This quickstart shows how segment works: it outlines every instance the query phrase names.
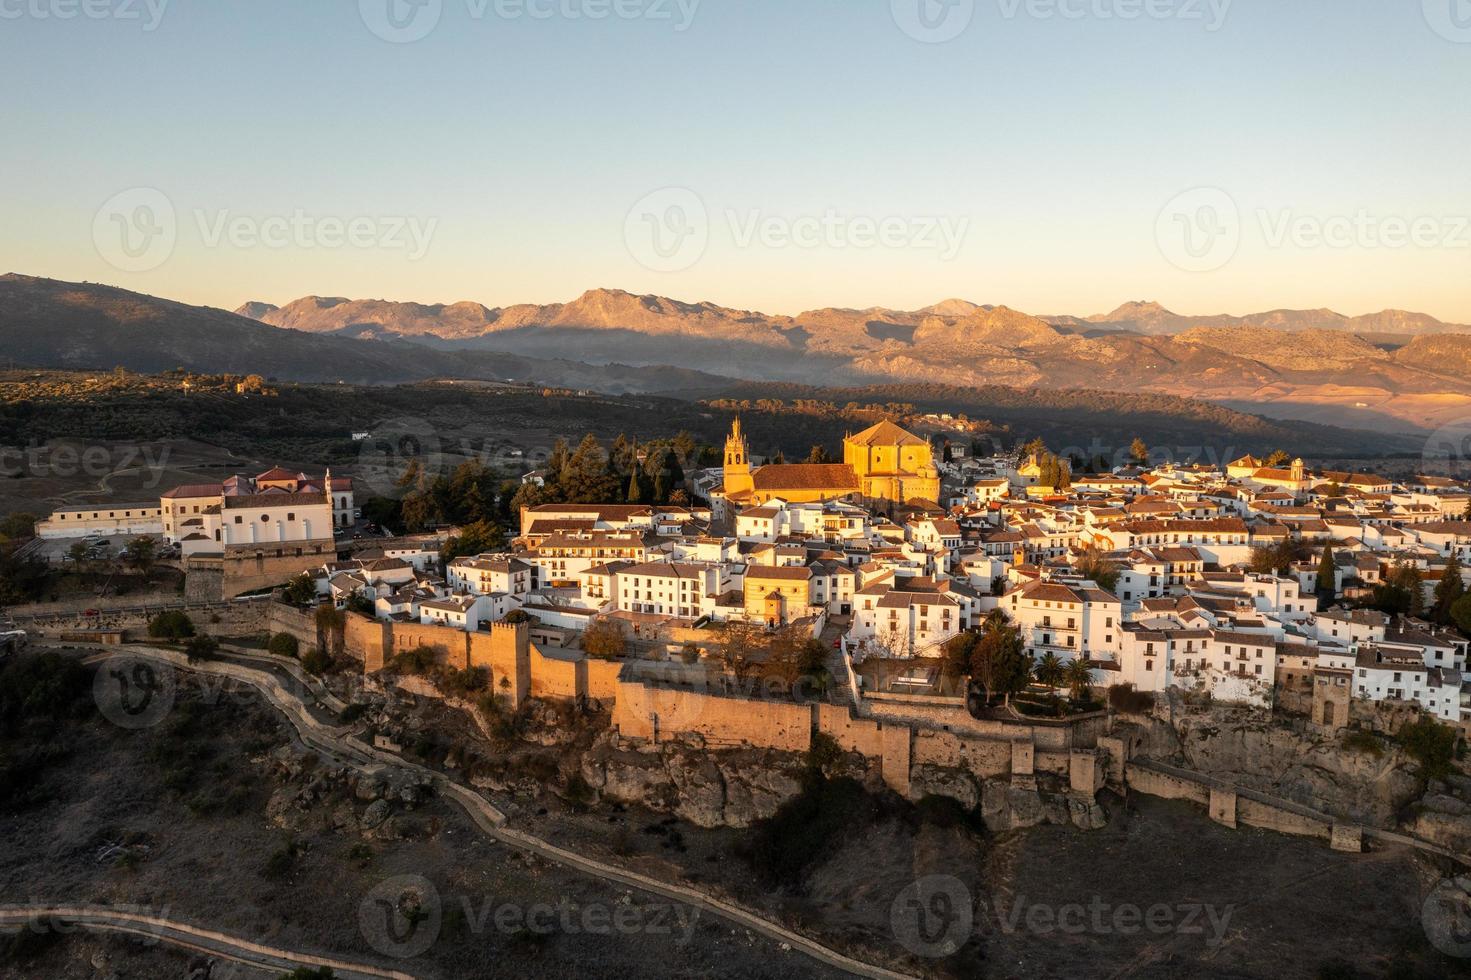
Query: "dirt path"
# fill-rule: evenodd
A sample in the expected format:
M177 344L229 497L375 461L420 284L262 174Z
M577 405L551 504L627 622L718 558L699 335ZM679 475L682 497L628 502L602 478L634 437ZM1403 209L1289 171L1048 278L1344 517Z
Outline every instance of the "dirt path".
M64 906L29 905L0 907L0 925L23 928L42 919L60 920L86 930L140 936L186 950L232 961L277 974L303 966L318 968L325 967L344 980L416 980L410 974L267 946L158 916L129 913L103 907L70 905Z

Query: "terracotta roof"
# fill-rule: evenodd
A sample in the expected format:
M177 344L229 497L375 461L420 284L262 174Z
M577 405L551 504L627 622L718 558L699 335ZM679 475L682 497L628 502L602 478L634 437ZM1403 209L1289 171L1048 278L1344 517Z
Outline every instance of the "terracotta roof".
M172 489L161 495L165 499L211 497L220 496L223 491L222 484L217 483L211 484L199 484L183 485Z
M889 420L885 419L844 441L859 446L888 446L925 445L927 441L908 432Z
M763 466L752 473L754 488L763 491L800 490L806 489L857 492L862 488L852 467L847 464L805 464L775 464Z

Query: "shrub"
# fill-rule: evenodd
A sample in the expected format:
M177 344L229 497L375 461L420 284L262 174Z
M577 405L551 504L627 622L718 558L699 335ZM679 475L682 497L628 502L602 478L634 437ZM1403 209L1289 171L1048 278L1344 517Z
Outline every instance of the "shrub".
M200 634L189 638L185 650L187 658L190 663L213 658L219 647L219 641L213 637L206 634Z
M334 980L335 975L332 969L324 966L315 968L302 966L281 975L279 980Z
M296 658L299 654L299 642L295 636L289 633L281 632L271 637L267 649L272 654L283 657Z
M295 861L301 850L299 843L294 840L288 840L281 848L271 854L265 864L261 873L265 877L272 880L281 880L289 876L295 865Z
M806 762L809 767L820 772L825 772L843 759L844 753L840 745L834 737L824 732L817 732L812 735L809 749L806 756Z
M438 686L447 695L462 698L485 689L489 683L489 670L484 667L470 667L463 669L451 668L445 671L438 681Z
M356 721L364 715L368 707L362 703L353 703L347 705L342 711L339 716L339 721L344 724L350 724Z
M1108 687L1108 700L1111 707L1118 713L1146 714L1154 707L1154 694L1136 690L1133 683L1122 683Z
M312 647L302 659L303 668L311 674L320 675L329 670L332 664L331 658L318 648Z
M82 716L93 703L88 695L92 682L88 670L77 660L51 651L14 657L0 664L0 733L14 732L23 725L42 720L54 722ZM97 669L107 669L105 664Z
M1382 756L1384 752L1384 747L1380 739L1368 731L1360 730L1352 730L1345 735L1343 741L1343 747L1349 751L1369 754L1376 757Z
M194 636L195 629L191 619L185 612L178 610L169 610L156 615L149 623L148 634L151 638L178 641Z
M437 660L437 654L432 648L421 645L411 649L403 651L395 655L392 660L392 668L394 672L406 675L424 676L432 672Z
M345 602L344 607L347 612L372 617L376 614L376 607L374 601L359 593L352 593Z
M1440 723L1429 717L1423 715L1415 722L1402 728L1397 737L1408 754L1420 764L1427 778L1441 779L1450 774L1452 761L1455 757L1457 738L1456 730Z
M529 623L532 619L531 615L520 609L515 609L506 614L501 621L508 624Z

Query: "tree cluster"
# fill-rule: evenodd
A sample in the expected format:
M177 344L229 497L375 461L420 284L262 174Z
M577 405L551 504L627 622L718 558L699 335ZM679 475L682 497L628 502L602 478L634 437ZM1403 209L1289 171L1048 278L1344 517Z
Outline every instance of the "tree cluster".
M685 431L673 438L640 444L619 434L607 450L591 433L584 437L575 450L571 450L565 441L558 440L546 463L542 487L527 483L516 491L508 509L513 515L522 508L552 503L601 503L619 501L635 504L688 504L690 499L685 486L685 465L697 457L698 446L693 436Z

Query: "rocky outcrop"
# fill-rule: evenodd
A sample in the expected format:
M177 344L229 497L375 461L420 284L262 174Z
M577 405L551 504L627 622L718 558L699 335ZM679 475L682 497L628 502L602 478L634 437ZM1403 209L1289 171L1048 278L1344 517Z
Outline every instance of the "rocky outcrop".
M423 829L409 813L433 796L434 788L429 776L389 770L375 776L361 775L349 767L322 767L317 756L291 744L278 749L270 758L277 784L265 808L269 819L277 826L292 833L323 827L333 831L358 833L382 840L418 836Z
M1071 825L1085 830L1098 829L1107 824L1107 814L1095 799L1054 787L1016 784L1006 780L980 780L966 770L932 765L918 765L912 769L910 777L910 799L916 802L930 795L952 798L967 809L978 808L988 830L999 832L1046 824Z
M1393 827L1401 809L1417 795L1419 782L1413 772L1414 766L1391 742L1385 742L1377 752L1346 747L1343 733L1320 733L1286 727L1257 712L1228 706L1192 707L1177 700L1170 711L1174 723L1158 717L1119 727L1136 741L1133 755L1184 767L1231 783L1374 827Z
M767 750L734 750L711 753L687 744L673 743L657 746L631 741L610 732L601 736L581 759L580 773L586 784L601 796L616 801L641 805L657 812L671 813L702 827L744 827L775 814L779 806L801 792L801 756ZM866 768L856 757L845 765L861 777Z

